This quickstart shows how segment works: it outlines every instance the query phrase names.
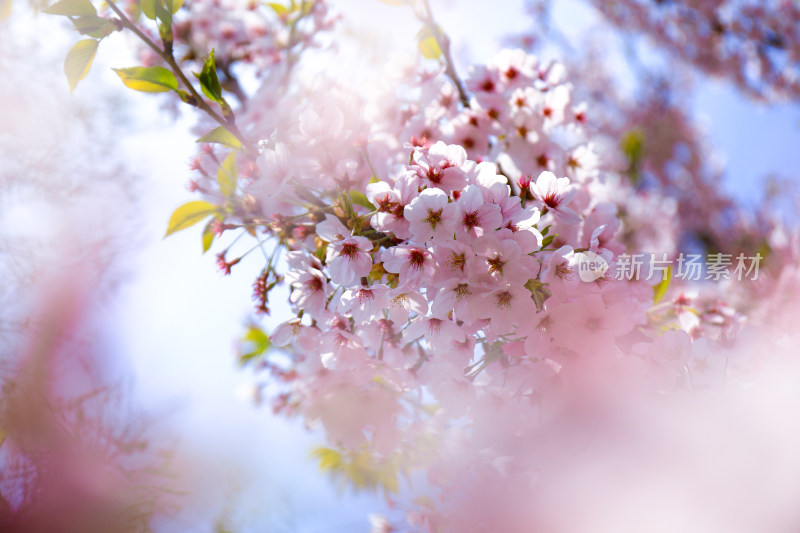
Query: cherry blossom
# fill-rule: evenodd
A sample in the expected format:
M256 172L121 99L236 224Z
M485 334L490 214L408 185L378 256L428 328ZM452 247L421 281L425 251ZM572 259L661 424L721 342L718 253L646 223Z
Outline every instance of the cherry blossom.
M796 292L799 239L765 207L748 219L724 193L691 116L664 96L681 81L664 80L663 91L646 89L629 105L595 58L545 61L523 49L507 49L463 72L453 61L449 38L435 21L428 1L412 9L442 51L438 60L387 59L369 80L320 73L304 53L312 47L337 71L336 20L324 1L263 5L198 1L175 14L177 63L193 65L215 47L214 65L231 103L219 101L207 118L230 133L238 142L206 143L193 161L193 188L212 209L204 240L220 244L219 264L227 274L253 259L229 235L236 232L264 253L255 287L257 307L267 313L269 298L287 288L290 315L268 333L274 349L258 356L269 376L274 410L322 428L336 455L339 473L359 488L382 488L393 507L407 509L412 531L566 530L549 521L548 496L575 457L604 450L592 430L627 404L630 390L677 398L686 391L721 391L740 384L757 363L731 355L746 334L747 310L764 323L774 319L775 311L756 304ZM738 1L715 3L621 1L613 4L589 0L605 18L675 46L674 54L706 71L733 79L738 87L766 99L797 96L795 64L776 62L771 48L796 60L797 8L788 1L765 8ZM699 290L678 279L615 279L610 273L637 252L657 250L673 258L687 243L720 253L770 250L768 270L750 286L701 284ZM423 470L435 498L421 497L398 473ZM244 77L261 87L250 96L235 77L244 64L253 67ZM236 181L232 187L220 162L235 149ZM602 260L613 268L583 275L587 257ZM388 518L375 519L375 531L394 531ZM754 66L771 75L755 86Z
M581 354L602 353L607 351L613 347L617 338L632 330L635 324L631 321L630 312L622 305L607 306L600 295L590 294L573 303L565 303L554 308L551 312L552 331L556 343Z
M468 185L461 193L457 201L447 207L453 212L456 222L456 233L460 236L470 238L476 238L499 228L502 224L502 214L498 205L484 202L481 188L476 185Z
M401 283L410 286L419 287L423 281L431 274L434 268L434 264L430 253L427 248L421 246L411 245L398 245L398 246L385 250L382 255L383 266L387 271L399 274Z
M576 225L581 222L579 215L574 211L566 206L574 197L578 190L571 185L568 177L557 178L552 172L546 171L541 173L535 182L532 181L530 185L530 191L534 198L550 211L560 221L569 225Z
M369 273L372 268L372 258L370 254L373 245L368 239L358 236L352 236L329 244L326 257L332 283L348 285Z
M452 210L445 211L448 201L448 196L439 189L426 189L409 204L404 209L404 216L409 222L412 238L418 242L424 242L431 243L452 240L455 224Z
M419 177L421 184L440 189L447 193L460 189L464 186L466 179L464 166L467 160L467 154L463 147L458 145L447 145L441 141L432 145L426 152L414 151L414 162L411 168Z

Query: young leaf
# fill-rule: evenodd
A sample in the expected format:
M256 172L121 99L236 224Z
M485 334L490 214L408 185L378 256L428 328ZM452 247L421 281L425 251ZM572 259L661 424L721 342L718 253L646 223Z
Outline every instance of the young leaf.
M156 15L155 5L157 0L140 0L140 7L143 14L148 18L155 21Z
M98 47L98 41L91 39L88 39L77 42L67 54L64 64L64 71L67 77L71 92L75 89L77 83L85 77L89 71Z
M638 128L634 128L623 135L620 142L620 146L623 152L629 160L634 163L640 161L644 154L645 141L643 131Z
M211 219L206 225L203 231L202 235L203 253L206 253L210 248L213 242L215 235L213 231L213 223L215 219Z
M239 364L245 365L252 360L262 355L271 348L271 341L268 335L262 331L258 326L249 326L247 332L244 336L239 356Z
M97 16L97 11L89 0L62 0L43 10L41 11L48 14L74 17L85 16Z
M539 312L543 310L545 301L552 296L552 294L547 285L536 279L531 279L523 286L531 292L531 296Z
M642 130L638 128L634 128L623 135L620 142L620 147L628 160L628 166L626 173L629 179L637 186L641 180L641 168L645 155L645 139Z
M442 52L435 34L429 27L425 27L418 35L418 47L423 56L428 59L438 59L442 56Z
M219 103L223 103L222 90L215 70L214 51L213 48L208 57L205 59L201 73L195 75L200 82L202 91L209 99Z
M671 281L672 275L672 267L668 267L662 280L657 284L653 288L654 294L653 303L655 304L659 303L666 293Z
M319 260L321 262L325 265L325 258L327 250L327 243L323 242L321 246L315 250L314 254Z
M163 67L157 66L155 67L136 67L120 69L113 69L128 88L143 92L167 92L171 90L177 90L178 86L178 80L170 70Z
M218 170L217 177L218 184L222 193L227 197L231 196L236 190L238 178L238 173L236 163L236 152L233 151L223 160Z
M289 8L279 3L271 2L267 4L278 16L283 16L289 13Z
M219 126L208 133L196 141L197 142L221 144L236 149L243 147L241 143L229 130L227 130L224 126Z
M168 224L168 228L165 237L189 227L199 222L216 211L216 206L204 201L191 201L176 209L171 216Z
M366 208L370 211L374 211L376 209L374 205L370 203L368 199L364 194L359 191L352 190L350 193L351 202L358 205L362 206Z
M184 0L166 0L167 2L167 9L169 9L170 13L173 15L181 8L184 2Z
M319 461L319 468L324 472L335 472L341 469L343 461L342 453L332 449L324 447L319 447L312 451L312 456Z
M70 19L78 32L96 39L100 39L107 36L117 29L114 23L107 19L93 15L88 15Z
M162 22L159 26L159 33L163 35L163 34L168 28L171 29L172 17L172 13L164 4L164 0L156 0L153 5L155 12L156 19ZM161 27L163 24L163 28Z

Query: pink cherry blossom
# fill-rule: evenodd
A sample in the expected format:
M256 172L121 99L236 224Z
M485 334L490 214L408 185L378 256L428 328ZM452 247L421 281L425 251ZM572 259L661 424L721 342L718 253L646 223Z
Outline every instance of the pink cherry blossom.
M373 246L369 240L363 237L356 236L347 238L329 244L326 257L332 283L344 285L349 285L360 278L369 274L372 267L372 258L370 252Z
M469 185L464 189L455 203L448 205L446 209L451 210L456 222L456 233L461 237L476 238L499 228L502 224L502 214L498 205L484 202L482 191L479 185Z
M388 286L377 284L367 286L353 287L346 290L342 295L339 301L338 309L340 313L345 314L350 313L357 322L362 323L366 323L374 317L380 315L380 312L384 309L386 293L390 290Z
M427 151L416 151L411 169L415 171L419 178L420 184L440 189L447 193L460 189L464 186L466 179L464 166L467 161L467 154L463 147L456 145L448 145L440 141L431 146Z
M342 240L351 235L351 233L343 223L334 215L326 215L325 220L317 224L316 228L316 232L319 237L328 242L333 242Z
M308 271L299 275L293 283L293 290L289 300L299 308L304 309L313 315L320 315L327 305L327 299L330 293L330 288L327 278L321 271L314 269Z
M385 269L390 272L399 274L401 283L409 286L418 287L432 272L434 268L434 263L431 255L427 248L416 245L399 245L383 251L381 258Z
M528 289L518 285L508 284L489 291L470 306L473 313L481 318L487 318L494 333L498 335L510 332L512 328L536 312L535 306Z
M416 241L431 243L452 240L455 226L454 214L452 210L444 210L448 203L448 196L439 189L425 189L408 205L404 209L404 216L409 221L412 238Z
M388 291L385 296L385 308L391 320L398 324L405 324L412 314L423 315L427 313L428 309L428 304L427 300L419 291L406 287L402 286Z
M534 259L527 255L523 255L519 245L513 239L499 239L492 235L486 235L479 238L474 242L473 247L477 254L481 259L481 276L485 279L495 283L506 283L523 284L535 277L538 271L538 265Z
M409 225L408 221L404 216L404 208L416 197L418 185L418 178L414 175L406 173L399 177L393 186L381 181L367 185L367 191L366 195L369 201L376 206L377 213L373 215L370 222L374 228L380 231L392 233L399 238L404 239L410 237Z
M590 294L582 298L578 302L561 304L553 308L550 313L554 341L558 344L581 354L602 353L606 352L612 348L617 338L633 329L634 325L629 318L629 313L623 305L606 306L601 296L594 294Z
M569 225L576 225L580 223L580 217L576 212L566 206L573 198L577 192L576 188L570 184L569 177L557 178L552 172L546 171L541 173L535 182L532 181L530 185L530 191L534 198L544 206L560 221Z
M465 335L462 329L457 326L453 321L445 317L427 316L421 316L412 320L408 326L403 332L403 338L406 343L411 342L419 338L424 336L426 342L434 351L448 351L453 345L464 341Z

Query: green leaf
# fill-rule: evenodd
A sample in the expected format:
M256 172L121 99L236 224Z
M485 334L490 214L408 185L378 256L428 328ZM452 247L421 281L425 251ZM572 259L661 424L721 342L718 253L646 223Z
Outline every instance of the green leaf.
M95 8L89 0L62 0L43 10L42 12L49 14L74 17L85 16L96 16L97 12Z
M425 27L418 35L418 47L423 56L428 59L438 59L442 56L442 52L435 34L429 27Z
M203 231L202 235L203 253L206 253L210 248L214 241L215 235L212 229L213 227L213 223L215 219L211 219L206 225Z
M621 139L620 145L623 152L630 161L634 162L638 161L642 158L644 151L644 134L640 128L634 128L624 134Z
M548 247L554 240L556 236L557 238L557 234L555 234L544 237L541 247L543 249Z
M374 211L376 209L374 205L370 202L364 194L359 191L352 190L350 193L351 202L366 208L370 211Z
M341 453L332 449L324 447L319 447L312 451L312 456L319 461L319 468L324 472L334 472L338 471L342 468L343 458Z
M271 341L268 335L262 331L258 326L249 326L248 330L243 339L242 345L243 349L239 356L239 364L244 365L262 355L271 348Z
M100 39L107 36L117 29L114 23L107 19L93 15L88 15L70 19L78 32L96 39Z
M666 272L662 280L657 284L653 287L654 295L653 301L654 305L658 303L662 300L665 294L669 287L671 281L672 275L672 267L668 267Z
M64 69L71 91L73 91L80 80L82 80L88 73L90 69L98 47L98 41L91 39L87 39L77 42L68 53L64 63Z
M208 133L195 142L214 143L221 144L236 149L241 148L242 145L238 138L223 126L219 126Z
M171 12L164 4L164 0L156 0L153 7L154 7L156 19L163 23L163 29L161 24L159 28L159 34L164 35L167 30L171 28L172 16Z
M544 309L544 304L548 298L552 297L552 294L547 285L547 284L535 279L531 279L523 286L531 292L531 296L538 310L541 311Z
M645 137L643 131L638 127L630 130L623 135L620 141L620 147L628 162L628 167L625 172L628 177L634 185L638 185L641 180L641 168L646 154L645 145Z
M327 242L323 242L321 246L314 251L314 255L318 258L320 262L325 263L325 258L327 250Z
M167 2L167 7L173 16L180 8L181 8L184 2L184 0L166 0Z
M168 225L165 237L194 225L212 214L216 212L216 206L205 201L191 201L176 209L171 216Z
M214 51L213 48L209 55L204 61L203 68L200 74L194 73L200 82L202 91L207 98L219 103L225 102L222 96L222 90L215 70Z
M177 90L178 86L178 80L170 70L164 67L157 66L155 67L136 67L120 69L113 69L128 88L143 92L167 92L171 90Z
M143 14L148 18L152 20L156 20L156 14L155 5L157 0L140 0L140 7Z
M12 4L13 6L12 0L0 0L0 20L6 19L10 16L12 9Z
M236 190L238 179L238 172L236 162L236 152L232 151L222 162L217 173L217 181L221 192L227 197L231 196Z
M284 16L290 12L289 8L279 3L271 2L266 4L275 12L279 16Z

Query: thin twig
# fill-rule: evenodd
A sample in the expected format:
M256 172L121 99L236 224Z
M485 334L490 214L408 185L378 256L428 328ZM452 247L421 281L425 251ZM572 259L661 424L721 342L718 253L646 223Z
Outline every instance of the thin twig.
M235 124L233 118L227 120L216 112L197 91L185 75L172 54L159 47L127 17L123 11L115 4L114 0L106 0L109 6L120 19L121 24L129 29L164 60L190 93L192 99L186 103L200 108L219 124L227 129L240 140L247 151L253 154L259 153L254 145L244 136Z
M435 21L429 0L424 0L425 12L425 16L421 19L432 32L435 37L444 57L446 73L454 83L459 94L460 101L465 108L470 108L470 100L463 83L456 72L453 58L451 53L450 38L443 32Z

